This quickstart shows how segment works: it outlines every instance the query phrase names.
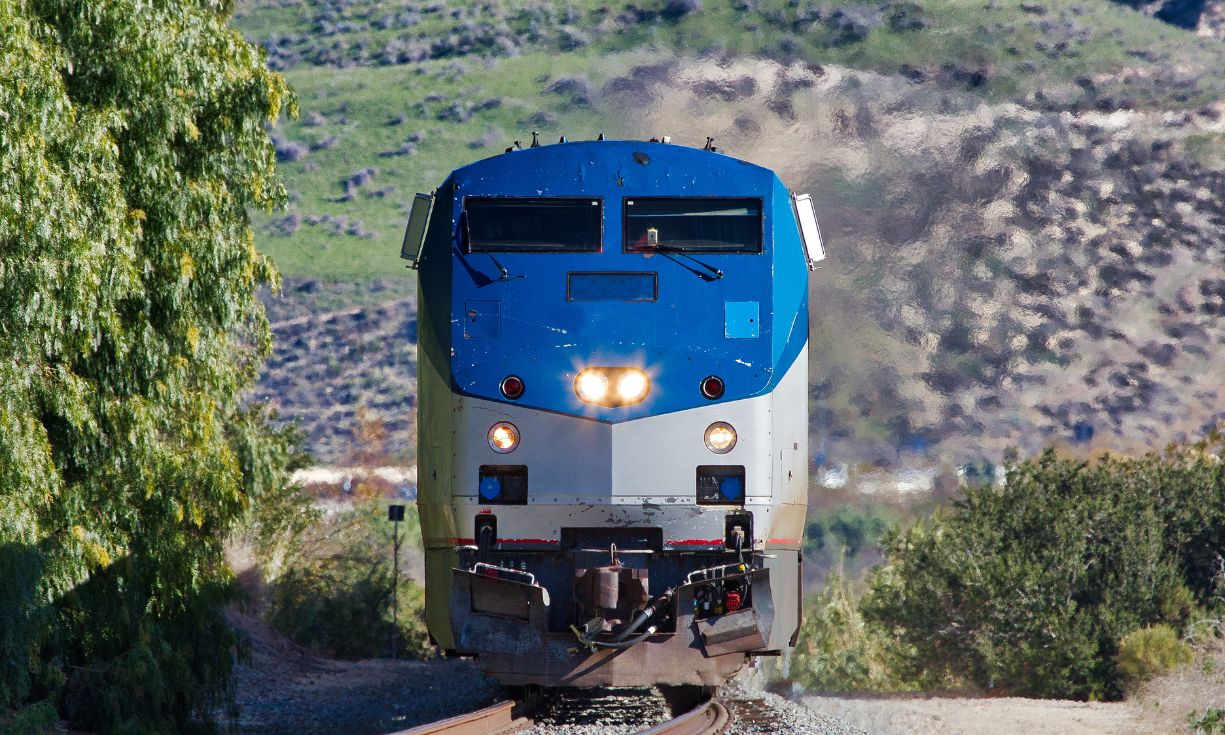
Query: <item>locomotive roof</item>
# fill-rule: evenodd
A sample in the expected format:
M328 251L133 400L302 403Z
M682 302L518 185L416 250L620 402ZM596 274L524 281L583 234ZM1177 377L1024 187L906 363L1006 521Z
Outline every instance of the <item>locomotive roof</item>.
M663 177L694 177L694 182L735 176L740 183L750 188L768 190L777 178L770 169L718 152L672 143L629 140L593 140L550 144L511 150L470 164L455 170L450 177L458 181L475 181L495 179L515 180L533 188L546 187L549 181L583 179L588 170L616 164L629 172L664 169ZM547 195L549 191L541 190L537 195Z

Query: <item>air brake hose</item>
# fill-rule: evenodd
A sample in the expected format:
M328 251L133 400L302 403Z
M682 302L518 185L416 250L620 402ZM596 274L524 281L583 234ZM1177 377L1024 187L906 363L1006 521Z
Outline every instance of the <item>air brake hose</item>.
M671 598L675 590L669 589L650 602L647 607L640 611L632 621L612 638L611 643L619 643L624 641L644 624L649 619L653 616L660 606L667 603Z
M622 630L614 636L610 642L614 643L622 642L636 631L653 615L654 611L653 607L647 607L638 613L632 621Z

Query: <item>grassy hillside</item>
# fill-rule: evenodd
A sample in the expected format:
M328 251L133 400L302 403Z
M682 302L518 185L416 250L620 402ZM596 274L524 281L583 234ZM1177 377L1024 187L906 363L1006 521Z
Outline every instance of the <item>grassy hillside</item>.
M1225 237L1225 46L1108 2L887 2L882 5L684 2L616 6L485 3L249 2L239 4L238 23L267 46L299 92L302 116L274 130L292 200L289 210L259 223L260 244L292 278L390 283L401 300L413 283L397 257L409 197L438 185L449 170L541 133L541 140L670 135L680 144L701 145L709 134L732 155L769 166L791 187L815 194L832 257L811 282L814 453L879 463L996 457L1010 444L1027 451L1062 442L1076 451L1157 448L1225 416L1215 365L1225 359L1225 265L1219 244ZM284 333L303 345L337 345L310 378L284 347L265 386L271 395L293 394L292 415L314 414L334 456L346 454L337 435L359 405L376 408L394 426L410 408L394 403L411 366L392 361L370 374L364 338L321 320L318 331L295 322ZM411 307L386 295L363 300L375 307L352 319L390 337L411 327Z
M284 70L301 97L302 116L275 131L294 203L289 211L262 223L257 240L287 275L351 279L393 275L408 200L414 191L431 189L454 167L499 151L534 130L580 138L603 130L618 138L635 125L634 119L589 108L589 92L618 70L608 55L670 58L674 52L728 60L752 58L839 65L898 76L927 89L965 90L990 101L1015 100L1040 109L1186 108L1224 95L1225 44L1200 38L1104 0L1064 1L1037 4L975 0L881 4L674 0L627 4L512 2L374 2L370 0L239 0L235 20L240 29L269 49L270 64ZM568 76L582 79L581 86L549 94L552 83ZM730 104L726 91L711 91Z
M562 130L575 137L592 137L604 127L601 118L572 105L573 95L548 94L556 62L545 54L539 53L486 66L471 63L461 70L455 62L432 62L426 65L336 69L321 67L296 69L289 74L300 99L302 114L298 122L281 124L274 132L282 160L281 169L291 194L290 208L258 224L259 243L287 275L347 279L402 276L403 264L397 259L409 200L415 191L432 191L454 167L503 151L514 139L531 140L525 129ZM590 65L593 61L576 55L570 60Z

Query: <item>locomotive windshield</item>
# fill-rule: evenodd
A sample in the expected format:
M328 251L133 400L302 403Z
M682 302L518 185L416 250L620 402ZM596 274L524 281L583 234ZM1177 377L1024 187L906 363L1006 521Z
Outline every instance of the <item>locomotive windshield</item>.
M602 203L600 199L582 198L466 197L464 201L465 252L533 251L540 252L594 252L600 249L602 221Z
M627 251L639 252L657 249L689 252L762 253L762 204L759 198L642 198L625 199L624 210L624 246Z

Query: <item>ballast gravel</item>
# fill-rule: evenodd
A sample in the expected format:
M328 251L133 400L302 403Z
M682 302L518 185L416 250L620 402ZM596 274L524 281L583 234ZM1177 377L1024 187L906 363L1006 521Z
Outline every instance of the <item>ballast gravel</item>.
M631 735L663 722L679 712L672 713L663 695L656 688L628 689L593 689L556 692L531 715L534 724L526 729L516 731L515 735ZM851 727L838 718L802 707L775 694L758 690L742 683L732 683L720 689L718 697L729 707L734 723L726 735L865 735L864 731Z
M530 716L533 724L527 728L516 731L514 735L630 735L665 721L671 717L670 710L662 694L655 688L595 688L591 689L558 690L550 693Z
M733 718L733 724L727 735L867 735L864 731L853 727L836 717L806 708L770 692L756 691L734 683L720 689L720 699L728 706Z
M378 660L346 662L315 656L273 632L254 617L235 613L230 620L247 637L249 655L235 667L235 710L217 712L219 720L242 735L377 735L393 733L448 717L467 713L510 697L493 682L484 678L473 660L438 659L423 661ZM675 714L663 692L655 688L594 688L590 689L560 689L550 692L530 716L531 723L513 735L630 735L668 720ZM835 717L815 712L759 688L759 673L721 688L718 695L729 707L736 721L727 735L865 735Z

